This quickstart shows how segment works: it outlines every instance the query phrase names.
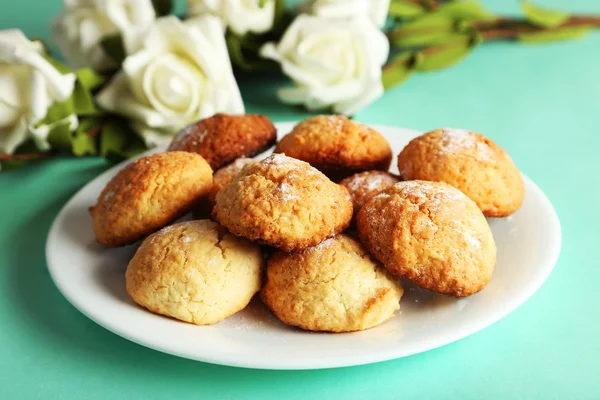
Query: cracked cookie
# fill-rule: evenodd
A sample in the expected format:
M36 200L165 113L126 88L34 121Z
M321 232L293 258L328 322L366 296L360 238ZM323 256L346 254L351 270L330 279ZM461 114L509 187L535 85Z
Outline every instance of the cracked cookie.
M392 157L392 151L387 141L380 133L365 125L357 123L343 116L338 115L326 116L322 115L306 119L295 126L291 132L283 137L277 144L275 152L305 161L323 172L334 180L341 179L357 172L369 170L388 170Z
M360 210L357 217L357 225L360 238L366 247L391 273L407 278L419 286L436 292L457 297L468 296L483 289L492 275L496 261L496 247L489 225L477 205L459 190L445 183L418 181L408 181L398 183L371 198Z
M302 251L287 253L279 251L268 258L266 280L261 293L261 300L283 323L313 331L346 332L364 330L380 324L390 318L400 307L399 303L403 292L401 284L377 261L372 258L359 242L343 234L326 240L320 244Z
M135 302L153 312L198 325L204 325L216 323L245 308L252 298L260 289L264 260L259 246L243 238L236 237L214 222L206 220L184 222L167 227L148 237L142 244L129 264L126 273L126 290Z
M135 242L169 224L189 211L196 202L210 190L212 183L212 170L204 158L197 154L184 152L168 152L155 154L138 159L125 167L109 182L101 193L96 204L90 208L96 239L99 243L112 247L122 246Z
M281 154L275 154L242 170L231 182L218 192L213 213L213 217L235 235L243 236L251 240L257 240L286 251L303 249L318 244L330 236L342 231L349 225L353 211L349 195L345 188L332 182L322 173L305 162L291 158Z
M214 170L230 163L240 157L251 157L271 147L276 141L277 131L275 127L266 116L258 115L231 115L219 113L190 125L185 128L174 138L169 147L168 151L185 151L197 153L203 156Z
M194 218L199 219L210 218L214 206L217 193L226 185L241 171L244 166L255 163L256 160L249 158L239 158L232 163L220 169L214 173L212 186L207 196L202 198L194 207L192 211Z
M383 171L367 171L355 174L339 182L339 184L347 188L352 199L354 211L354 216L356 216L360 208L372 197L379 192L388 188L401 180L399 177Z
M522 204L525 192L523 180L518 170L509 155L491 140L480 134L464 130L450 129L437 129L414 139L405 147L398 157L398 164L400 172L405 179L445 182L459 189L475 202L483 213L489 217L506 217L518 210Z

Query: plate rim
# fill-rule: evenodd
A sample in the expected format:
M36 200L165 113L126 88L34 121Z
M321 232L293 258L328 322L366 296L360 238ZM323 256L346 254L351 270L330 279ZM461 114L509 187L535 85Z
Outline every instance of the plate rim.
M133 160L162 150L160 146L149 150L131 159L125 160L111 167L82 186L63 206L54 219L46 239L45 250L46 263L51 279L59 291L71 305L88 318L109 331L134 343L163 353L197 361L219 365L252 369L277 370L302 370L325 369L365 365L402 358L439 348L468 337L488 327L504 318L528 301L544 284L557 264L562 248L562 227L557 213L551 201L536 183L524 174L521 174L527 186L532 187L548 212L547 220L557 228L549 238L550 242L544 257L544 263L539 264L543 267L538 270L537 279L533 284L529 284L509 302L505 302L496 313L481 318L461 331L453 331L442 338L436 337L412 347L408 350L394 351L393 347L389 352L373 354L369 352L363 355L357 354L349 363L326 359L317 359L310 363L287 363L283 364L253 360L246 362L241 362L230 356L219 358L212 356L200 357L167 348L159 343L134 337L121 331L104 318L87 311L58 275L51 249L53 243L58 237L58 230L65 214L80 193L84 191L97 180L118 170ZM390 125L368 124L375 129L390 129L409 131L416 136L423 133L417 130ZM294 124L299 121L277 121L275 126Z

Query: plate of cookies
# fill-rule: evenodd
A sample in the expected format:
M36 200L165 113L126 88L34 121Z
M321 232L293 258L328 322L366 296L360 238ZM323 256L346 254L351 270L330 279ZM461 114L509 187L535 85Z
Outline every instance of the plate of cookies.
M359 365L399 358L440 347L475 333L506 316L536 292L552 271L561 249L561 232L558 217L547 197L531 180L521 174L507 153L489 138L471 131L445 128L423 133L391 126L368 126L340 116L315 116L299 122L273 123L265 116L218 114L186 127L169 144L117 165L83 187L60 211L50 231L46 249L49 272L60 291L78 310L107 329L134 342L170 354L215 364L264 369L315 369Z

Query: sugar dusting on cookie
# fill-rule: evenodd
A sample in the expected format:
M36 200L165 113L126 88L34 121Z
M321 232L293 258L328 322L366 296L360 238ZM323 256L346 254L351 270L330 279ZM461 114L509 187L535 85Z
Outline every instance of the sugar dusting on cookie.
M481 161L492 162L494 159L494 151L484 142L477 140L478 136L470 131L455 129L443 129L443 134L442 141L439 153L443 155L460 153L468 149L475 148L476 150L477 158Z
M358 191L364 189L370 191L378 190L388 186L390 186L399 181L392 176L384 172L368 172L366 173L361 173L349 178L346 182L348 188L353 191Z
M284 182L282 182L274 189L273 193L277 196L278 196L284 201L289 201L294 200L299 198L298 194L295 193L296 191L293 186L288 183Z

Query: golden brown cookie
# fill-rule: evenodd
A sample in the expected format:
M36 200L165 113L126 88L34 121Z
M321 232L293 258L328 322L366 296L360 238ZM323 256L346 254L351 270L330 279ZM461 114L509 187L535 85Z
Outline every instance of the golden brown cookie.
M364 330L380 324L388 319L400 308L399 303L403 290L400 282L388 273L378 261L372 259L360 243L345 235L339 235L306 250L287 253L279 251L268 258L266 281L261 293L262 302L285 324L315 331L346 332Z
M144 241L128 265L126 276L126 290L135 302L153 312L199 325L213 324L226 318L246 307L254 295L260 290L264 260L258 245L230 234L223 228L214 222L206 220L185 222L164 228L150 236Z
M352 198L354 213L355 216L363 205L372 197L379 192L388 188L396 183L400 182L400 178L387 172L381 171L367 171L355 174L341 181L340 184L346 187Z
M352 205L347 189L332 182L323 174L305 162L291 158L281 154L275 154L255 164L246 167L227 185L217 194L213 217L234 234L262 242L287 251L305 248L316 245L331 235L341 232L349 225L352 215Z
M339 115L326 116L322 115L306 119L295 126L293 130L278 142L275 151L307 162L333 179L341 179L357 172L369 170L388 170L392 157L391 149L385 138L375 130Z
M198 199L207 194L212 184L212 170L206 161L198 154L183 152L156 153L142 158L129 164L109 182L101 193L95 206L89 208L97 241L108 246L115 247L133 243L154 232L187 213Z
M448 129L436 129L412 140L399 155L398 160L399 169L403 177L408 180L421 180L445 182L459 189L475 202L484 214L489 217L505 217L517 211L523 202L525 190L521 175L508 154L491 140L480 134L464 130Z
M257 162L256 160L249 158L239 158L232 163L216 171L213 176L213 183L208 195L202 198L194 207L192 211L194 219L205 219L211 217L212 209L214 208L216 196L219 191L232 180L234 176L238 174L244 166Z
M365 246L382 262L391 273L407 278L419 286L437 292L457 297L468 296L483 289L492 275L496 261L496 248L493 236L485 218L475 203L457 189L445 183L418 181L408 181L398 183L371 198L360 210L357 217L357 224L360 237Z
M204 157L215 171L240 157L249 157L257 154L271 147L276 141L277 132L275 127L266 116L258 115L229 115L220 113L208 118L204 119L183 129L173 140L169 147L169 151L185 151L198 153Z

